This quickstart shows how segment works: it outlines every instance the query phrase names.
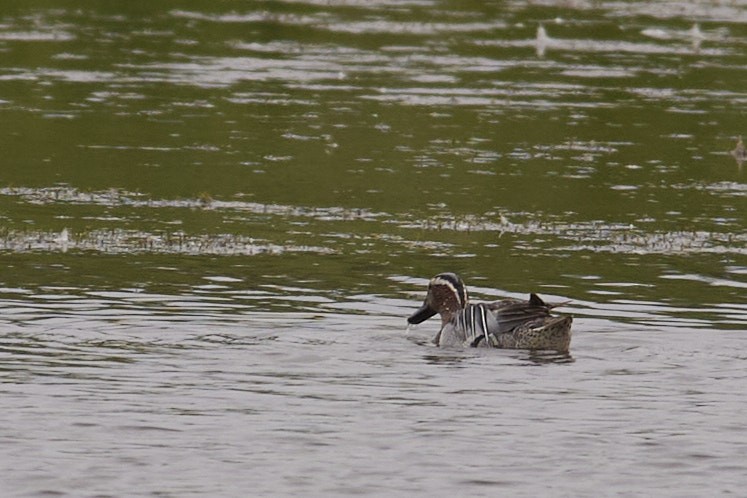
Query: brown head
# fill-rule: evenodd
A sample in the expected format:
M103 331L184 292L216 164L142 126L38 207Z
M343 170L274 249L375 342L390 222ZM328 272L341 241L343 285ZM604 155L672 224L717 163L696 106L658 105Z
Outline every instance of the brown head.
M468 295L463 282L459 276L453 273L442 273L432 278L429 283L426 298L421 308L408 318L409 324L418 324L437 314L441 315L442 323L446 323L451 320L452 315L457 311L465 308L468 302Z

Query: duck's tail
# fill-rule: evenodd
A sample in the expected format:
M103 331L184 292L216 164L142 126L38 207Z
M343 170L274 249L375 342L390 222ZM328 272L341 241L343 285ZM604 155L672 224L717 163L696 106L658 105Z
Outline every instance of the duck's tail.
M529 304L536 306L546 307L549 310L559 307L565 306L573 301L569 300L557 303L547 303L536 294L534 292L530 294Z

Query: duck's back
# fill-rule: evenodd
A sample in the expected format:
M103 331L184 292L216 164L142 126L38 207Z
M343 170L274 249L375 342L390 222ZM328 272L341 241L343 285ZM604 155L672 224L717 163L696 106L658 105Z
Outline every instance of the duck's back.
M497 328L490 331L496 336L512 332L516 329L530 323L550 317L550 311L553 306L546 303L535 294L531 294L529 300L511 299L507 299L490 303L486 305L496 319L497 324Z

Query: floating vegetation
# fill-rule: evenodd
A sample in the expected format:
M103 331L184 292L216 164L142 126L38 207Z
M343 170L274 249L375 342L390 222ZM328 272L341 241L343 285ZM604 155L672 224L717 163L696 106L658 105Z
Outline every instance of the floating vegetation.
M183 232L159 233L151 233L134 230L115 229L109 230L95 230L71 236L68 230L64 229L61 233L27 230L10 230L0 233L0 250L16 252L50 251L65 252L69 250L92 251L114 254L121 253L156 253L163 254L245 256L265 254L280 254L305 252L321 254L330 254L336 251L326 247L285 244L277 244L248 237L228 234L188 235Z
M370 251L372 244L394 244L406 252L424 252L438 256L472 256L476 249L473 242L457 243L448 235L439 232L479 233L494 232L497 239L508 234L533 239L532 245L547 251L627 252L639 254L714 253L747 254L747 232L737 230L728 219L714 220L715 230L680 230L626 223L596 220L573 221L574 213L550 216L540 213L499 213L491 211L480 215L455 215L443 204L432 205L428 216L414 212L390 213L343 207L312 207L259 203L240 200L221 201L204 192L194 199L152 199L145 195L116 189L88 193L65 185L48 188L0 187L0 195L11 196L33 205L52 205L65 204L148 209L171 208L196 209L238 214L243 224L247 217L259 216L259 225L265 226L267 217L292 225L306 225L311 220L321 225L301 231L271 230L259 238L239 234L219 233L190 234L186 228L179 231L139 230L118 227L94 229L52 231L8 228L0 234L0 250L20 252L82 250L109 253L150 253L222 255L278 254L304 252L323 254ZM674 189L705 190L728 196L744 196L744 185L733 182L721 182L713 184L672 185ZM129 217L119 218L108 215L103 218L85 218L125 223ZM307 246L292 239L297 235L311 241ZM331 230L328 224L355 222L351 227L335 226ZM394 227L405 231L397 234L389 233Z
M650 233L646 233L639 231L619 231L617 232L607 232L606 237L598 239L586 238L573 245L561 248L565 250L642 254L652 254L723 253L747 255L747 234L734 234L704 231L689 231Z

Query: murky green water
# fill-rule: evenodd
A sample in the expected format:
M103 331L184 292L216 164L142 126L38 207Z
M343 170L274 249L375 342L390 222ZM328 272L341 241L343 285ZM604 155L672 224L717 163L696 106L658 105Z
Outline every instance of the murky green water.
M743 429L747 301L747 174L735 149L739 136L747 136L747 2L641 2L260 1L256 2L49 2L38 0L0 5L0 254L5 270L0 277L0 461L2 490L8 495L160 496L269 494L552 495L740 493L747 483ZM478 300L536 292L552 300L573 300L564 311L575 316L571 357L500 351L441 351L426 344L436 322L406 332L404 318L420 303L427 278L441 271L458 271Z

